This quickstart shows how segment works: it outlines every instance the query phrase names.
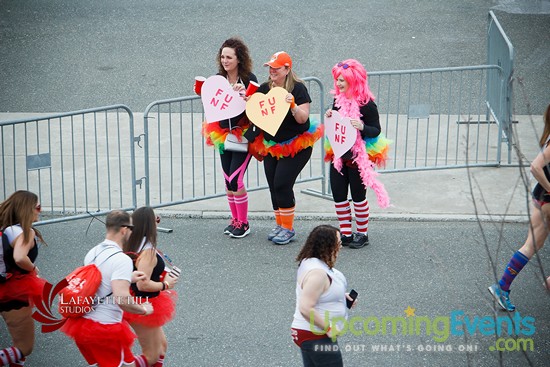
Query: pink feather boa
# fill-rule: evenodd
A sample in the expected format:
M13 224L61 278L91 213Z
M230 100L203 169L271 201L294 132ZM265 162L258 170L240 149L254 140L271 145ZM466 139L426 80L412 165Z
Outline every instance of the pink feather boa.
M358 166L359 171L363 184L366 188L370 187L376 195L379 208L386 208L390 206L390 199L384 185L376 177L380 174L374 170L375 164L369 159L364 142L362 138L359 130L357 130L357 137L355 142L351 149L353 162ZM344 116L354 119L361 119L360 108L355 99L347 99L344 94L340 94L335 97L335 104L339 109L339 113ZM336 170L341 173L343 162L341 158L333 158L332 162Z

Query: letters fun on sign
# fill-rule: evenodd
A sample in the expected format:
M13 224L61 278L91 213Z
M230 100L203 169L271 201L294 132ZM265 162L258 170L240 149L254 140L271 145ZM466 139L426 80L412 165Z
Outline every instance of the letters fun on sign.
M339 158L349 150L355 143L357 136L357 130L351 125L350 118L342 116L338 111L333 110L331 118L325 118L325 134L330 143L334 153L334 157Z
M267 95L259 92L252 95L246 104L246 113L249 119L257 126L274 137L276 134L289 110L290 104L284 100L288 93L284 88L276 87L269 91Z
M201 99L203 106L206 121L210 123L231 118L241 114L245 109L246 103L238 92L234 91L232 87L229 83L226 78L220 75L216 75L208 78L203 84L201 92Z

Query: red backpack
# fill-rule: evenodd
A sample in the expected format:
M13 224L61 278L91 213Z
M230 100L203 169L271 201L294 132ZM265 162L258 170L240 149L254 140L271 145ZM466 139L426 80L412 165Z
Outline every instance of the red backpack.
M95 295L101 283L102 277L101 273L97 265L93 263L99 254L94 257L92 263L77 268L65 278L69 284L59 292L59 301L58 310L61 316L68 318L75 318L80 317L93 310L97 303ZM100 265L116 254L123 252L117 251L104 260ZM102 298L103 299L111 295L113 292Z

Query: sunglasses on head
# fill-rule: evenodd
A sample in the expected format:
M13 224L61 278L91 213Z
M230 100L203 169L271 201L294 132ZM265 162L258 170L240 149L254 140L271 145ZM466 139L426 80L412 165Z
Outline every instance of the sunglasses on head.
M350 67L347 63L345 64L341 62L340 62L336 65L339 67L343 67L341 68L346 69Z
M125 225L121 225L121 227L124 227L129 229L133 231L134 227L135 226L131 224L127 224Z

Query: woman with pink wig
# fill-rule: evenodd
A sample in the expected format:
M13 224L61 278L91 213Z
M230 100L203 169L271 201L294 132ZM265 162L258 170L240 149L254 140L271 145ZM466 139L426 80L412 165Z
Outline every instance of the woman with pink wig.
M331 161L330 172L331 187L343 245L356 249L364 247L369 244L368 236L369 206L367 198L367 187L371 187L377 196L379 206L383 208L389 206L389 199L384 187L375 177L379 174L374 171L374 166L384 166L386 158L389 142L381 133L378 110L368 84L367 72L361 63L353 59L348 59L334 65L332 72L334 80L334 88L331 92L334 96L333 108L326 111L326 117L332 117L332 110L339 111L340 115L350 118L351 124L357 131L356 140L353 146L339 158L335 158L327 138L325 141L326 161ZM352 210L348 197L348 187L351 194L355 213L356 233L352 232Z

